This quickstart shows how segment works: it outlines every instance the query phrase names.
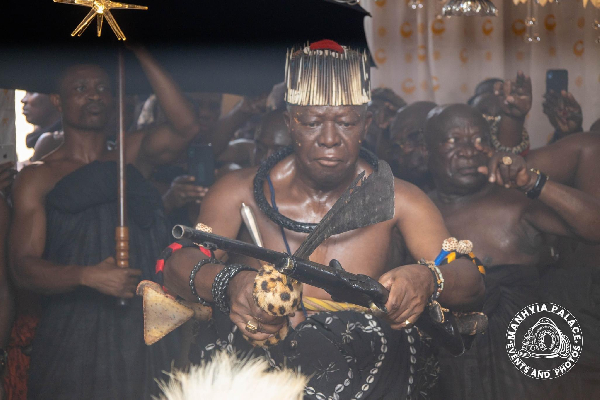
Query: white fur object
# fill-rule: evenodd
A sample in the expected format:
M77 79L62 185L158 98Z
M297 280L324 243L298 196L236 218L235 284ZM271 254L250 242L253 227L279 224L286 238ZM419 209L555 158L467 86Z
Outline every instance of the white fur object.
M269 370L269 363L263 358L239 359L234 355L223 351L216 354L211 361L198 366L191 366L189 372L177 371L171 375L171 380L167 383L163 382L160 386L164 394L158 399L165 400L193 400L208 399L231 400L302 400L304 388L308 381L307 377L290 369L274 370Z

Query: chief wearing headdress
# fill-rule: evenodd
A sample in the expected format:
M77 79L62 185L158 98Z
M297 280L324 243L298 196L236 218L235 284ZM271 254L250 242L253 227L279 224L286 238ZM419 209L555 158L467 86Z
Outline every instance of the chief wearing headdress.
M214 302L212 322L199 330L190 358L194 363L209 357L219 348L266 357L273 367L285 366L299 369L310 378L305 390L305 397L318 399L383 398L407 398L422 390L425 361L420 335L413 325L434 293L445 307L469 306L482 296L483 282L477 269L470 261L458 260L440 268L446 287L442 293L428 266L413 264L400 266L397 249L404 245L415 259L435 260L442 243L449 235L438 211L425 194L411 184L395 178L394 197L395 215L390 220L331 237L320 245L310 256L311 261L327 265L332 258L338 260L346 271L370 276L390 290L386 316L378 317L346 304L335 303L324 290L304 284L301 301L293 305L292 316L276 317L280 304L262 310L256 303L255 286L263 286L267 291L283 282L263 270L260 276L248 267L262 268L255 260L229 257L227 266L205 262L207 256L198 248L186 248L172 253L163 268L166 288L189 301ZM286 78L287 121L293 144L269 157L260 167L236 171L225 176L212 187L204 200L199 220L221 236L236 238L243 226L239 208L244 204L254 211L264 247L282 252L293 253L351 183L363 170L368 175L382 167L390 167L360 147L372 118L366 107L371 97L368 55L328 40L294 48L287 55ZM281 337L290 320L291 328L286 337L274 345L254 347L247 341L273 344ZM223 261L225 253L217 251L215 256ZM395 240L400 234L404 243Z

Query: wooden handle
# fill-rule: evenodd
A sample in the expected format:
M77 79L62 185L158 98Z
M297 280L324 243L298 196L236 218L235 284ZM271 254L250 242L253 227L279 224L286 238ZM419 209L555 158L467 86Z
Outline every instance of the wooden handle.
M129 268L129 234L128 227L120 226L116 228L115 236L116 244L116 262L118 267L125 268Z

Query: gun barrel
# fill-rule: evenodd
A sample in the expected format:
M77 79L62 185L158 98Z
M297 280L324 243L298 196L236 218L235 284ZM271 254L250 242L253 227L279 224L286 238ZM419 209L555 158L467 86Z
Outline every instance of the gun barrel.
M289 257L287 254L263 248L241 241L198 230L182 225L177 225L173 227L172 233L175 239L179 239L186 238L207 248L214 250L220 250L250 257L270 263L275 265L283 261Z

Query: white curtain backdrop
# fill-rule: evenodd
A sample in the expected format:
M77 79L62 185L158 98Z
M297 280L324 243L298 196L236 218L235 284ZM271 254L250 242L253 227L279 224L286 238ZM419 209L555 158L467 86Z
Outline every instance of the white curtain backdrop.
M569 89L582 106L584 118L583 127L587 130L600 115L600 44L595 43L600 31L593 28L594 18L600 18L600 14L590 3L584 10L582 0L563 0L558 4L548 4L533 8L537 23L535 30L542 40L538 43L529 44L524 41L528 4L513 5L512 0L492 0L499 10L499 17L465 17L437 18L445 1L435 0L423 0L423 9L413 10L407 6L408 0L362 0L360 4L372 14L372 18L366 18L365 27L370 48L378 67L372 69L373 87L390 87L408 102L431 100L440 104L464 102L471 96L477 83L489 77L514 78L520 69L533 78L533 106L526 123L533 148L544 145L554 131L542 111L542 96L545 91L546 69L567 69L569 73Z

